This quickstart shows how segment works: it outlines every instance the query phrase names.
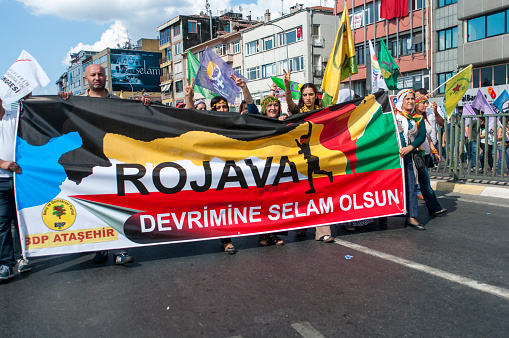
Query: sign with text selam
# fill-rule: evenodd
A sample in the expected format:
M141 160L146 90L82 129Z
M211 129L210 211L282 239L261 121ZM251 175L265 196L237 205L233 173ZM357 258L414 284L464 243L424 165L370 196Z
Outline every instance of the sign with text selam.
M283 121L258 115L178 109L157 105L146 107L139 102L85 97L72 97L64 102L57 96L32 97L24 101L16 143L16 161L24 171L15 177L15 190L20 223L25 234L27 255L32 256L91 251L238 236L286 230L400 214L405 210L404 186L395 125L386 93L382 91L373 95L309 113L294 115Z

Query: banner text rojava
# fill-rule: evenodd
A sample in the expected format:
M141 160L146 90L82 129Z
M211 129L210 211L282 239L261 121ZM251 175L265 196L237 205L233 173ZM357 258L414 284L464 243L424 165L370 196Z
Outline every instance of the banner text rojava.
M63 101L57 97L35 97L24 101L16 146L16 161L24 171L15 180L20 223L26 236L27 254L31 256L89 251L236 236L293 229L405 213L404 185L395 126L387 95L380 93L317 111L293 116L282 122L264 116L179 109L156 105L145 107L139 102L78 97Z

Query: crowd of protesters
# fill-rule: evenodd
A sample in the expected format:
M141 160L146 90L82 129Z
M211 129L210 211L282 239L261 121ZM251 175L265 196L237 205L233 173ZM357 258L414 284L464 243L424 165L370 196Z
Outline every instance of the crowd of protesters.
M421 89L414 91L406 88L398 93L394 110L401 147L399 153L402 158L405 178L406 203L408 210L405 226L418 230L427 229L418 220L417 183L419 185L430 216L437 216L446 212L437 199L431 187L427 170L430 163L439 163L437 132L444 123L443 117L438 113L436 104L429 106L427 90ZM22 169L13 160L16 113L4 110L0 103L0 141L2 145L0 155L0 281L13 277L15 266L21 272L30 271L31 265L21 254L19 236L14 207L13 173L21 173ZM285 95L289 110L283 113L280 99L275 96L276 84L272 86L269 95L263 98L260 111L255 104L247 85L243 79L232 75L231 78L243 93L244 100L239 107L239 114L261 114L273 119L284 120L291 115L304 113L322 108L322 104L316 86L310 83L303 84L300 90L300 97L297 103L294 102L290 91L291 71L287 71L283 78L286 87ZM188 83L185 87L186 101L178 108L229 112L229 104L226 98L218 95L210 100L210 107L202 100L194 100L193 83ZM85 72L90 88L86 96L119 99L105 88L106 78L104 68L98 65L90 65ZM332 173L320 169L319 164L309 152L309 136L303 135L297 145L308 163L308 170L328 176L332 183ZM284 245L284 240L279 236L286 236L287 232L260 234L258 240L259 246L276 245ZM327 243L334 242L330 225L315 227L315 240ZM113 250L114 263L120 265L131 263L135 260L126 249ZM495 139L486 135L485 128L480 127L480 138L484 140L488 139L488 149L483 141L482 150L492 152ZM229 254L235 254L236 250L231 238L221 238L222 249ZM345 229L352 231L376 220L363 220L344 224ZM98 264L106 262L109 251L100 251L95 254L93 261ZM350 90L346 90L341 95L345 101L358 97ZM415 156L422 156L425 166L417 168ZM507 142L499 142L498 151L505 151L509 148ZM296 230L296 236L304 237L307 235L307 229ZM387 227L387 217L377 219L381 227ZM145 96L141 99L144 105L151 105L150 98ZM58 94L65 100L72 96L72 92ZM498 140L504 141L504 133L500 125ZM505 141L509 141L509 128L505 127ZM308 193L312 193L314 189L311 181ZM10 230L14 221L14 235ZM509 152L506 158L509 165ZM480 119L481 126L485 123ZM489 166L493 167L492 160Z

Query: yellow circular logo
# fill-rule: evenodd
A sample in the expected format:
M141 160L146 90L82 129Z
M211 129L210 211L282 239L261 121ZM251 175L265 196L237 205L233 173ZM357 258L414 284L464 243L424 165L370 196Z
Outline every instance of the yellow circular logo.
M74 222L76 218L76 211L74 207L71 203L66 200L62 199L55 199L46 204L43 209L42 213L42 217L43 221L48 228L59 231L65 230L71 227Z

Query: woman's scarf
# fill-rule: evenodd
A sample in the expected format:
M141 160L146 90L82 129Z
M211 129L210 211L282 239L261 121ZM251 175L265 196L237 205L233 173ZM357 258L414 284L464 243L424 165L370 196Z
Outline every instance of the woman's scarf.
M306 105L302 105L304 106L300 109L300 113L310 112L311 110L308 109ZM314 106L313 110L317 110L321 108L317 105L314 105Z
M397 113L401 115L410 120L412 120L418 123L422 118L422 115L417 113L414 106L414 109L409 113L407 112L402 109L403 102L405 98L408 94L413 93L416 95L414 91L411 89L402 89L397 95L397 102L395 106L396 106Z

